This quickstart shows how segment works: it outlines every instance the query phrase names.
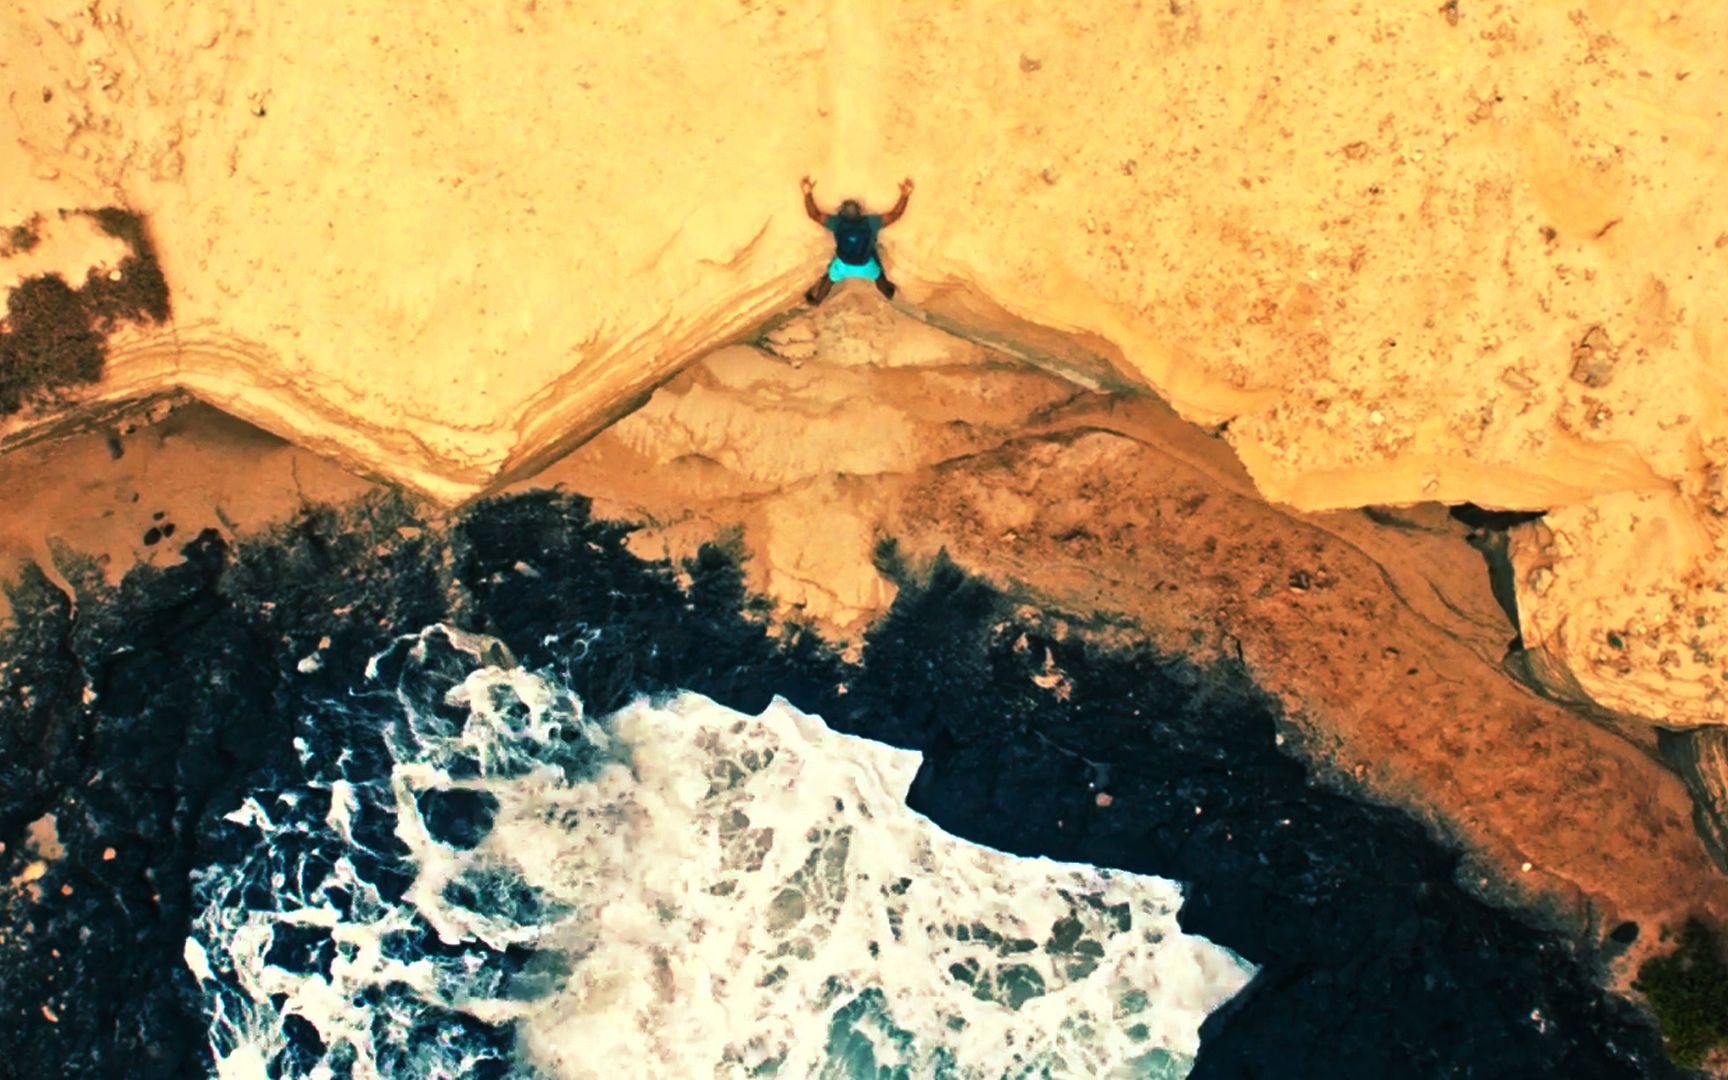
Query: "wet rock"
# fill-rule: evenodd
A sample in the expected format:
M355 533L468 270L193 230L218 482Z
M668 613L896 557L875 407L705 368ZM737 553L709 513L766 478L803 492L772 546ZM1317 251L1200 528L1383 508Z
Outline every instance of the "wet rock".
M425 790L416 796L417 804L429 834L436 840L459 850L471 849L479 844L490 831L499 806L497 798L488 792L470 789L456 788Z
M1663 757L1680 773L1693 797L1693 820L1699 834L1716 865L1728 874L1728 728L1707 727L1681 731L1662 731L1658 737L1658 745Z

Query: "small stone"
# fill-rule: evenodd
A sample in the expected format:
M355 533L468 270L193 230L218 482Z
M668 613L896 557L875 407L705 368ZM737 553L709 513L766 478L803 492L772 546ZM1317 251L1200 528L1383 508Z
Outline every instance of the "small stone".
M1101 808L1106 808L1112 805L1113 801L1113 797L1109 794L1105 792L1099 792L1095 797L1095 805Z
M117 852L115 848L111 847L106 847L103 851L101 856L103 861L113 861L117 856Z
M1037 71L1041 68L1041 61L1037 58L1022 54L1019 63L1020 69L1024 72L1029 73Z
M1538 567L1531 574L1528 580L1531 590L1538 596L1545 596L1552 586L1555 578L1553 572L1545 567Z
M1617 353L1603 327L1597 325L1590 328L1572 351L1572 367L1570 376L1573 381L1592 388L1600 388L1609 385L1613 380Z

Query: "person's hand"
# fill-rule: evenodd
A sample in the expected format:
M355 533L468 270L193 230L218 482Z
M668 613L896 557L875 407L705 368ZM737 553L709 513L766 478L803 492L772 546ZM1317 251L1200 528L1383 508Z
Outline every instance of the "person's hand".
M914 181L910 178L905 178L900 184L900 191L903 196L909 196L914 188Z
M800 180L800 186L803 193L807 195L812 193L816 183L807 175Z

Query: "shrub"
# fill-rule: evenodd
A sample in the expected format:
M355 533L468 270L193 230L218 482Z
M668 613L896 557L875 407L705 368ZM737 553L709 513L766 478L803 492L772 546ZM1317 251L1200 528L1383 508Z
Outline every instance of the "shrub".
M73 383L93 381L100 377L106 355L103 337L92 329L82 301L61 277L51 275L24 280L7 299L7 332L0 334L0 416L18 411L30 397L53 394Z
M24 280L7 298L5 323L0 328L0 418L16 412L35 400L61 401L66 388L99 380L106 361L106 337L121 320L162 322L170 313L168 288L142 221L136 214L115 207L86 212L104 232L125 242L130 250L113 275L91 272L82 287L75 290L56 274ZM10 241L15 250L27 250L14 229ZM27 232L30 245L36 241L35 232Z
M1687 920L1672 951L1650 959L1641 966L1634 988L1646 995L1656 1015L1670 1056L1676 1064L1685 1068L1698 1068L1712 1049L1728 1037L1728 965L1723 964L1715 935L1697 918Z

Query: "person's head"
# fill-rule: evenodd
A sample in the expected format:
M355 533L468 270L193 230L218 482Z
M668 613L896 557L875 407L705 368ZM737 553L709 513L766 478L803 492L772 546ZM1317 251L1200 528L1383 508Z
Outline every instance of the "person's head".
M858 201L851 199L847 199L840 204L839 211L839 216L850 219L854 219L860 217L862 213L861 205Z

